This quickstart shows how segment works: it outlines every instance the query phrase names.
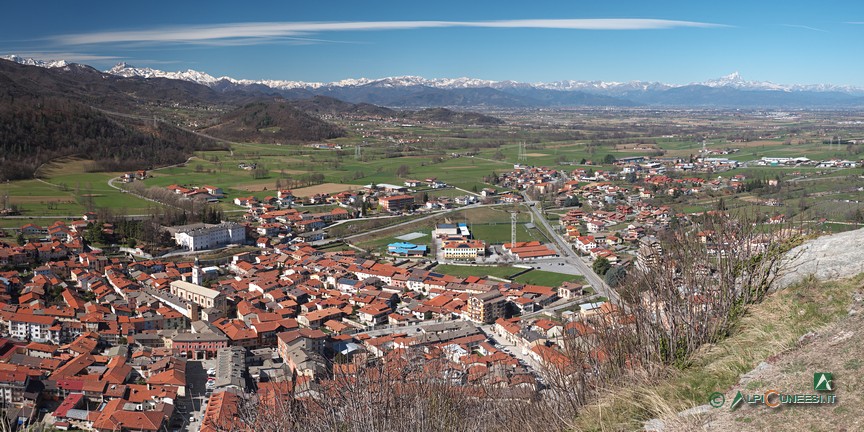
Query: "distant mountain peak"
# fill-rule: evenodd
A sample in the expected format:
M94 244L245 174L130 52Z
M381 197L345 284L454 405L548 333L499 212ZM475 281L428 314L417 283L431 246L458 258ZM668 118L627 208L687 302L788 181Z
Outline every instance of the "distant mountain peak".
M0 56L0 59L11 61L25 65L42 67L47 68L58 68L67 67L70 63L65 60L43 60L31 58L26 58L13 54Z
M720 87L732 88L742 90L783 91L789 91L793 90L793 86L789 86L777 84L767 81L748 81L737 71L718 78L694 84L717 88Z
M212 86L221 79L225 78L216 78L206 73L188 69L186 71L168 72L147 67L138 68L125 62L121 62L105 72L114 75L126 77L157 78L162 78L175 79L194 82L208 86Z

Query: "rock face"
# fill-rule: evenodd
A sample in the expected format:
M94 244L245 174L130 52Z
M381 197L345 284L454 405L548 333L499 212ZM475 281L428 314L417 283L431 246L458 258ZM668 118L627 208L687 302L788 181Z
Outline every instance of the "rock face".
M838 279L851 277L864 272L864 228L822 237L807 242L791 250L788 255L789 261L785 264L780 276L775 282L774 289L781 289L793 284L811 275L815 276L818 280Z

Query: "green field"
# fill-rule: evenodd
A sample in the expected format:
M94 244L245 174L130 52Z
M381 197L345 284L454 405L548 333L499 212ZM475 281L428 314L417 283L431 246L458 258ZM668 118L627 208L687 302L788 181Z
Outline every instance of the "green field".
M297 189L306 185L305 179L313 175L321 175L325 183L361 185L387 183L400 185L407 179L417 179L436 178L451 185L471 191L491 186L482 182L482 177L496 170L503 171L512 168L509 164L466 157L458 158L446 158L442 161L434 163L427 157L382 158L365 161L339 155L336 151L313 149L296 145L234 144L234 156L227 152L201 152L185 166L174 167L153 172L144 184L155 186L167 186L171 184L194 185L211 185L222 187L229 197L255 195L261 197L275 189L278 181L281 187ZM466 193L455 189L426 190L430 197L455 197ZM265 167L269 173L261 178L255 178L253 172L240 168L240 164L253 164ZM408 172L400 177L396 172L401 167Z
M496 112L509 123L497 126L446 125L411 121L408 127L400 121L369 122L355 119L331 119L348 132L347 136L329 141L343 149L321 149L295 144L232 143L232 150L197 152L186 165L153 170L144 185L162 187L175 183L190 186L212 185L220 187L229 195L221 207L236 210L230 199L237 196L268 196L278 187L298 189L311 184L332 183L334 188L386 183L402 184L404 180L435 178L463 190L476 191L491 185L482 182L485 175L510 171L515 163L556 167L569 172L577 167L612 168L602 164L605 157L645 156L688 157L699 153L704 136L710 149L739 148L738 152L723 156L742 161L754 160L764 156L805 156L815 160L830 158L860 159L861 146L827 145L824 141L833 134L852 137L861 134L854 121L826 131L825 124L838 124L834 114L805 113L794 119L776 119L756 114L732 115L717 112L663 113L636 110L625 113L563 110L559 112ZM107 181L119 173L87 173L89 161L67 158L41 167L38 176L48 184L33 180L16 181L0 185L0 193L21 209L24 216L80 214L88 208L108 207L119 213L143 214L154 204L108 187ZM704 178L742 174L750 178L789 180L801 175L830 178L864 174L864 168L827 173L822 168L753 167L718 173L693 175ZM476 236L494 244L509 240L509 229L498 229L498 223L510 224L506 217L466 221L475 225ZM431 197L453 197L466 193L458 189L424 190ZM815 182L806 187L813 192L832 190L837 184ZM519 240L544 239L540 232L520 229ZM710 204L685 202L687 210L710 208ZM241 164L256 164L266 170L257 172L240 168ZM584 160L594 162L590 165L573 166ZM855 200L856 193L837 198ZM519 157L519 147L524 147L523 159ZM843 114L855 121L856 115ZM355 156L356 146L362 151Z
M396 227L353 239L352 243L359 247L380 252L386 249L387 244L398 241L395 237L414 232L422 232L430 235L416 239L413 243L431 245L431 232L437 223L452 223L465 222L471 227L475 225L472 221L483 221L497 224L494 229L486 231L489 233L507 230L506 238L509 239L510 227L510 211L519 207L511 205L504 205L500 206L475 208L454 211L449 213L438 215L406 226ZM520 214L520 221L529 219L528 214ZM359 227L363 227L365 223L357 221ZM486 239L475 234L475 238ZM528 233L526 231L525 235L527 240ZM503 236L500 233L494 235ZM400 222L405 219L400 218Z
M480 277L491 276L509 280L515 274L525 271L525 269L516 267L506 266L469 266L449 265L443 264L435 267L435 271L441 273L461 277L476 276ZM559 286L564 282L580 282L585 280L582 276L557 273L532 269L519 275L513 281L528 284L555 287Z
M507 243L511 241L511 223L481 224L470 224L471 232L474 238L486 241L489 245ZM517 224L516 235L517 241L528 241L537 240L543 242L547 241L546 237L536 228L527 229L524 221Z
M441 273L464 278L464 277L475 276L481 277L490 276L506 279L515 274L525 270L525 269L508 266L464 266L456 265L442 264L435 267L434 271Z
M322 247L318 247L317 249L324 252L350 251L356 250L346 244L341 242L335 242L337 243L332 243Z
M548 243L548 238L539 228L535 227L529 229L526 224L530 221L530 216L522 207L510 205L475 208L444 214L406 226L395 228L352 240L356 246L369 250L380 252L384 252L387 244L399 241L395 237L414 232L430 233L437 223L457 223L462 222L467 224L474 238L485 241L488 245L501 244L511 241L511 234L510 211L519 209L517 229L517 241L530 241L535 240ZM425 236L411 242L418 244L424 244L431 248L431 236ZM361 229L367 223L357 222L356 227ZM401 217L399 222L405 221Z
M158 204L141 199L108 186L108 180L117 176L120 173L85 173L89 161L69 158L45 165L38 171L39 179L14 181L0 184L0 196L8 196L9 203L17 206L23 216L71 216L78 218L89 209L110 208L119 213L128 214L146 214L148 209Z
M573 275L537 270L532 270L519 276L518 276L513 280L521 283L544 286L557 287L566 282L575 282L584 283L584 277L577 275Z

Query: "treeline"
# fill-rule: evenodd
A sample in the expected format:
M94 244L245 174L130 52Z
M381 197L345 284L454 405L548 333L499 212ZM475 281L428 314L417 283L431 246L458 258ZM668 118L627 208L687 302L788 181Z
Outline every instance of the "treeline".
M281 181L277 180L280 184L280 186L291 189L307 187L322 184L325 178L324 174L319 172L314 172L298 175L285 175Z
M174 242L169 232L162 227L199 223L216 224L221 223L224 218L224 214L218 204L211 204L187 200L192 204L186 208L179 208L163 206L154 206L149 209L149 216L143 220L131 219L124 215L115 213L107 208L96 209L98 220L109 223L114 224L114 234L109 236L102 231L100 224L96 224L87 231L85 238L90 242L123 244L129 247L140 247L148 253L152 253L161 249L174 247Z
M421 121L428 121L476 125L499 125L504 124L504 121L498 118L474 112L466 112L454 111L444 108L429 108L423 110L415 111L411 111L404 113L405 118Z
M191 199L163 187L148 187L140 182L135 182L128 185L128 190L135 194L160 203L166 206L158 212L151 212L151 216L159 223L166 226L200 222L207 223L219 223L224 215L217 204L211 204L199 199Z
M124 119L122 123L84 105L59 98L40 98L36 99L16 98L12 104L9 98L0 103L0 180L11 180L32 178L40 165L53 159L72 155L94 160L93 169L101 171L130 170L183 162L193 151L217 147L212 141L163 124L151 125L146 132L137 129Z

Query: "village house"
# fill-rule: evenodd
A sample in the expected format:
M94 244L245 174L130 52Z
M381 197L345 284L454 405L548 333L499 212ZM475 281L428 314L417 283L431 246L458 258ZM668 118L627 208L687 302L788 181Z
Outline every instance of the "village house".
M379 204L382 208L385 211L393 213L401 212L414 209L415 197L408 195L395 195L393 196L382 197L378 199Z

